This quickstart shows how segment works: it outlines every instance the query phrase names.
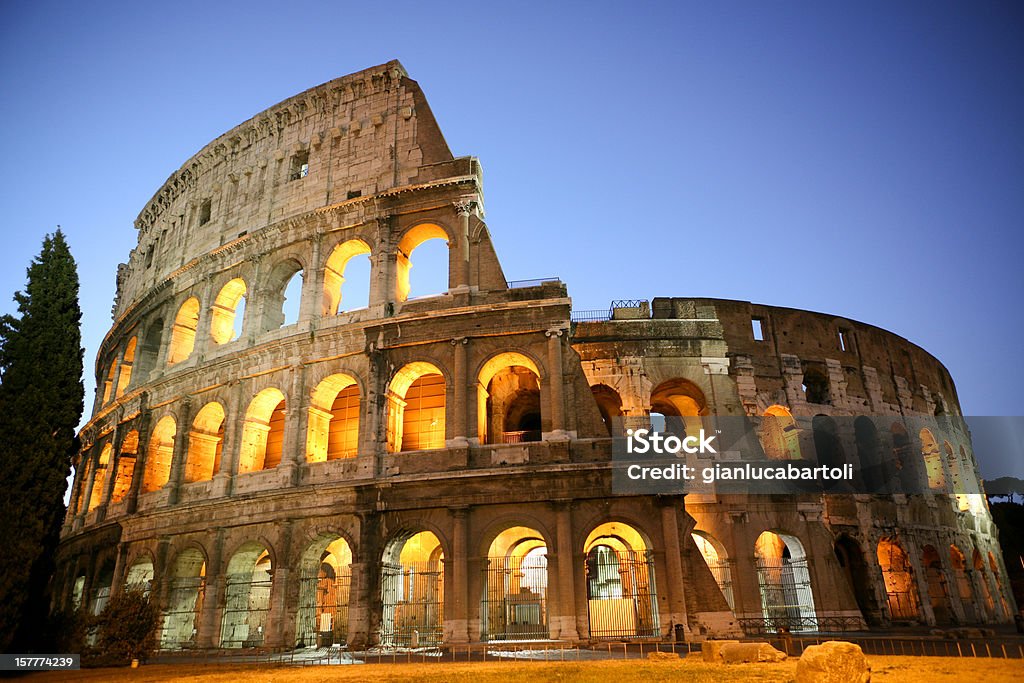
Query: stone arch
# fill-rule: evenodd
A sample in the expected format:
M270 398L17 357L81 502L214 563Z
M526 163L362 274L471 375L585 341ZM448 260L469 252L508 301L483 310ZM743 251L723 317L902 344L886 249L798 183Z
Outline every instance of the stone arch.
M407 300L411 291L410 272L413 266L412 258L413 252L427 241L436 239L443 240L450 250L452 240L445 228L433 223L421 223L409 228L402 236L397 246L396 301L403 302Z
M154 319L146 328L142 343L138 351L139 357L137 375L144 381L148 379L150 373L156 368L161 348L164 324L163 317Z
M312 646L323 647L346 642L348 631L348 613L351 579L352 549L346 537L337 533L324 533L313 539L301 556L299 571L299 598L296 619L296 647Z
M623 417L622 400L621 395L614 389L604 384L596 384L591 386L591 392L597 405L599 413L609 436L615 436L615 419ZM621 433L621 424L619 430Z
M101 404L105 405L111 401L114 397L115 384L118 366L118 359L115 357L111 362L105 379L103 382L103 396Z
M880 540L877 547L877 560L882 571L890 618L894 621L917 621L919 617L919 599L916 588L909 556L895 537L887 537Z
M297 323L301 314L301 297L306 270L300 259L294 256L290 256L281 260L272 268L263 288L258 289L263 299L261 319L258 329L262 332L268 332Z
M184 481L188 483L211 480L213 476L219 472L226 424L224 407L218 402L212 401L203 406L194 419L189 436L188 449L185 462Z
M140 590L145 595L149 595L154 577L154 563L152 555L145 550L134 557L128 564L128 568L125 574L124 585L126 590Z
M405 365L394 374L387 391L386 436L387 450L392 453L406 451L444 448L445 442L446 379L440 369L434 364L423 361L415 361Z
M856 450L862 478L867 492L883 494L891 492L893 488L893 479L895 472L890 458L883 455L878 430L873 420L865 416L860 416L855 419L853 424Z
M139 440L139 432L132 428L122 440L117 459L117 468L111 498L111 504L121 503L127 495L130 490L137 460Z
M995 604L989 583L985 563L983 558L977 547L975 547L972 556L972 565L977 578L977 582L981 588L981 594L982 602L985 611L986 621L992 619L995 614Z
M115 395L115 399L121 397L129 386L131 381L136 352L137 342L137 336L132 336L126 345L121 358L120 367Z
M757 573L765 629L771 631L783 629L796 632L803 631L816 631L818 627L814 599L806 553L798 537L783 531L765 531L757 538L754 548L755 566Z
M703 427L701 416L708 414L709 410L706 399L701 389L691 381L680 378L673 378L660 383L651 393L651 415L663 415L665 419L665 427L667 431L678 433L682 432L688 435L697 435Z
M950 561L953 573L957 586L957 594L965 611L977 609L974 603L974 592L967 571L966 557L959 547L955 544L950 544ZM977 621L979 617L975 614L967 614L966 616L969 621Z
M272 469L280 463L283 451L286 401L284 394L277 388L271 387L262 390L254 397L247 408L244 420L241 447L239 452L238 473L244 473Z
M102 449L95 467L92 473L92 489L87 511L91 511L102 503L107 473L109 469L114 447L109 442L104 445Z
M115 558L111 556L99 563L96 572L91 591L90 610L93 615L97 615L101 613L109 600L111 594L114 576L115 566Z
M798 460L803 458L800 447L800 431L795 419L789 410L783 406L776 404L768 407L764 412L759 432L759 440L766 457L770 459L785 460Z
M308 411L308 420L306 444L306 461L310 463L338 459L355 457L358 450L360 405L360 388L355 378L345 373L335 373L321 380L313 390Z
M730 561L725 546L709 532L695 529L691 534L692 539L712 574L731 610L735 610Z
M167 364L172 365L188 358L192 353L194 349L199 317L200 305L199 299L193 296L182 303L177 312L172 326L167 358Z
M357 238L348 240L334 247L325 265L321 312L325 316L332 316L344 310L350 310L363 307L362 305L348 306L344 296L345 271L350 261L354 258L365 255L369 258L371 254L371 248L366 242ZM342 303L346 303L346 308L342 308Z
M194 647L199 624L198 617L202 610L205 594L207 561L206 554L202 548L196 545L191 545L177 552L169 573L166 608L163 614L163 626L160 638L161 649L180 649Z
M902 493L916 493L921 491L918 463L920 460L913 451L911 438L903 424L895 421L890 428L894 464L898 471L900 485Z
M937 624L948 624L953 623L954 617L946 576L940 556L935 546L929 544L922 547L922 564L924 569L929 601Z
M987 554L989 567L991 571L995 589L996 589L996 595L999 599L1003 619L1009 619L1011 614L1011 610L1006 598L1006 592L1000 574L999 565L993 552L989 550Z
M443 638L444 589L444 547L439 536L430 530L415 532L408 530L399 533L388 542L382 555L381 572L381 596L382 606L380 643L385 646L402 646L413 647L439 645Z
M819 465L835 468L842 468L846 465L847 461L836 421L828 415L818 414L812 420L812 430L816 459ZM825 485L826 490L851 490L851 482L836 482Z
M176 421L172 415L164 415L157 423L151 434L147 451L145 470L142 482L142 492L146 493L159 490L168 482L169 478L176 434Z
M519 352L507 351L492 355L481 367L477 377L478 409L478 432L481 443L516 443L541 440L541 420L540 370L533 359Z
M872 589L870 577L871 573L866 561L861 545L856 539L845 533L836 538L834 546L835 556L846 578L862 616L869 625L879 625L877 604Z
M830 404L830 384L827 375L818 369L811 367L807 367L804 372L801 386L806 402L813 404Z
M246 541L231 556L227 565L221 625L220 646L224 648L236 648L259 647L263 645L267 629L267 619L269 615L273 570L276 565L270 554L269 546L259 541Z
M588 602L589 632L591 638L658 637L660 630L658 615L657 593L652 548L650 541L638 528L620 521L609 521L596 526L589 534L584 542L585 572Z
M240 276L232 279L222 286L214 300L210 313L211 317L210 324L211 337L216 344L225 344L238 338L241 334L241 329L246 305L247 289L245 281Z
M939 446L932 432L926 428L922 428L919 433L919 438L921 445L921 455L927 480L928 489L934 492L942 492L946 490L946 479L942 456Z
M480 607L481 639L486 641L536 639L547 639L549 635L547 607L547 588L548 584L547 557L548 542L539 530L523 526L507 526L493 538L487 550L483 581L484 591Z

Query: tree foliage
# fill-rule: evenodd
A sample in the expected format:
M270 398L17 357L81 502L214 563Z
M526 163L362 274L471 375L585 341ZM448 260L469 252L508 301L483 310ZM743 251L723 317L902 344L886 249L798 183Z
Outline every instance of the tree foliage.
M156 636L161 614L158 608L143 591L134 588L121 592L115 592L99 615L91 619L96 631L95 654L91 656L91 664L107 666L114 665L128 665L133 658L144 662L154 651L157 643Z
M26 289L14 295L19 308L16 316L6 315L0 318L0 456L0 526L7 544L0 556L0 651L10 651L11 646L26 652L47 647L38 638L45 630L49 608L47 588L54 566L54 556L65 511L63 500L75 445L75 430L84 408L78 275L75 264L61 230L45 238L42 250L28 268Z

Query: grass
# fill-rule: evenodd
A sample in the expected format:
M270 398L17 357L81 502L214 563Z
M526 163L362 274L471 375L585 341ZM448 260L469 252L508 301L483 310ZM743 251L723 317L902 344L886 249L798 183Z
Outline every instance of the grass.
M32 674L27 680L41 683L45 681L143 682L170 681L185 683L233 683L240 680L262 683L286 682L313 683L323 681L420 681L428 683L520 681L543 682L577 681L599 683L615 683L619 681L692 681L696 682L763 681L768 682L791 681L795 678L797 659L769 664L706 664L698 656L676 661L515 662L378 664L310 667L215 665L146 665L136 669L88 669L75 672L48 672ZM873 682L936 683L1002 681L1020 677L1022 660L885 656L869 656Z

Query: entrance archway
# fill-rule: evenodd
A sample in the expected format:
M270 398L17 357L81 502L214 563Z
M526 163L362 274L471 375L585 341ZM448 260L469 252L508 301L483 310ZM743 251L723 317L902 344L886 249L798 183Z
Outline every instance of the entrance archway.
M299 605L297 614L296 637L296 647L316 646L321 647L347 642L352 552L346 540L341 537L323 536L314 541L302 556L300 571Z
M202 552L195 548L191 548L180 553L175 561L168 594L167 607L164 612L163 629L161 635L161 649L179 649L195 646L198 625L197 616L201 612L205 593L205 583L206 563Z
M836 540L834 548L835 554L850 586L859 609L867 624L872 625L878 625L880 621L878 611L877 602L873 595L869 577L869 570L860 545L856 540L843 534Z
M221 647L226 648L258 647L263 645L266 632L272 582L272 563L268 552L260 543L248 542L237 551L228 564L221 632Z
M893 621L917 621L919 614L918 599L909 558L897 540L892 538L885 538L878 543L877 558L883 574L890 616Z
M391 541L383 553L381 575L382 615L380 637L381 645L391 647L415 647L439 645L443 639L444 580L443 575L443 549L437 536L427 530L417 533L403 534Z
M806 554L799 539L792 535L780 532L764 531L755 542L755 559L765 628L771 631L783 629L795 632L804 631L816 631L818 626Z
M624 638L655 637L659 635L656 587L652 554L648 543L638 531L630 525L619 522L608 522L597 527L590 533L584 546L590 638Z
M544 639L549 637L547 610L547 547L542 535L534 529L516 526L501 532L491 544L487 554L484 581L485 591L481 606L481 638L488 641L503 640Z

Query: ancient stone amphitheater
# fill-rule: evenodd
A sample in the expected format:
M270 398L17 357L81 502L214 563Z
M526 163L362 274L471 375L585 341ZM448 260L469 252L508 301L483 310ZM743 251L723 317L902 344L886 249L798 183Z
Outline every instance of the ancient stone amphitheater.
M911 419L960 414L953 381L936 358L894 333L834 316L736 301L678 298L616 302L606 311L572 311L565 284L557 280L507 282L484 221L481 167L474 157L453 157L419 87L395 61L312 88L253 117L212 141L170 176L137 218L138 245L118 271L114 321L98 352L94 412L84 428L54 586L55 606L100 610L112 592L138 585L163 608L162 648L402 647L508 640L686 639L779 630L823 632L918 624L1003 622L1015 610L994 528L981 494L969 436L962 428L918 428ZM765 459L848 462L866 473L867 463L892 453L903 469L890 495L615 494L609 465L618 419L680 418L687 430L717 416L745 416L758 431ZM447 288L433 296L412 297L418 248L433 241L448 250ZM936 494L908 495L907 473L919 473Z

